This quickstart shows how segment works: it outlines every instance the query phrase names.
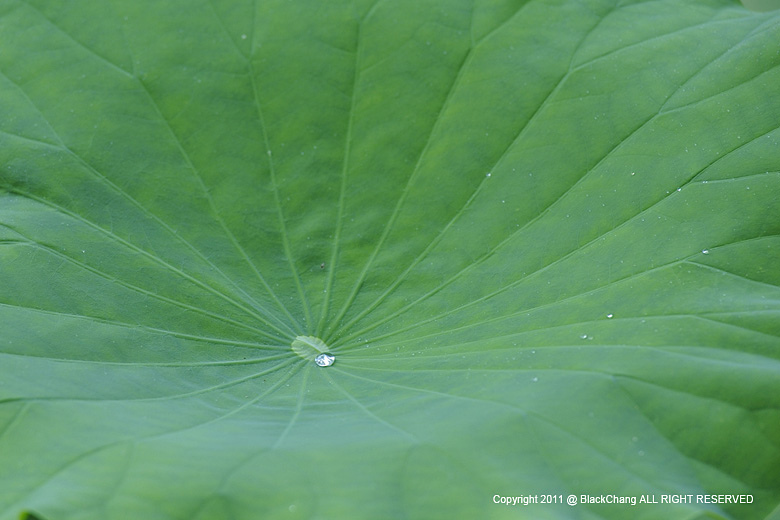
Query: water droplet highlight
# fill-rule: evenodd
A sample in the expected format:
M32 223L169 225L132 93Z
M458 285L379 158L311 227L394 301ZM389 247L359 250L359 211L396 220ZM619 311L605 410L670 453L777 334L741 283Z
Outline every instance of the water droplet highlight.
M325 367L333 365L335 361L335 356L327 353L323 353L318 355L315 359L316 364L321 367Z

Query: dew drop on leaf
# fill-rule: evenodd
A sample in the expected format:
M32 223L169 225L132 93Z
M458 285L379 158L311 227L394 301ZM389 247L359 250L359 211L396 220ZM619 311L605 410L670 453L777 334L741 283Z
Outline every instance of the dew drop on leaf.
M319 355L315 358L315 362L318 366L322 367L331 366L335 361L335 356L327 353L324 353Z

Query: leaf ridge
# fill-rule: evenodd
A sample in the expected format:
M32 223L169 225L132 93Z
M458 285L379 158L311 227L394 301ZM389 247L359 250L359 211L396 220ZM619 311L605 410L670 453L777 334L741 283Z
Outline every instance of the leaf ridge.
M624 138L581 176L566 190L536 216L514 231L483 255L422 296L387 316L343 338L339 338L339 342L345 342L368 332L406 312L415 305L433 296L456 281L467 272L477 268L528 228L553 210L574 188L582 183L588 175L594 171L617 151L621 149L636 134L649 123L664 114L685 109L681 107L663 113L658 112L639 124ZM620 224L595 237L591 240L541 268L491 293L488 297L497 295L517 285L532 275L542 272L575 254L610 234L618 230L663 202L670 197L675 195L676 191L668 191L666 195ZM702 173L708 168L734 151L767 134L767 133L747 141L719 157L714 158L712 162L688 178L678 189L681 189L690 184ZM520 133L510 146L499 159L493 169L501 162L511 148L517 141L539 111L537 111L523 128ZM569 75L568 71L542 104L544 105L557 90ZM484 297L464 306L465 307L483 301ZM684 87L685 83L675 91ZM437 318L445 316L440 314Z
M311 365L307 363L305 368L304 368L297 399L297 403L295 409L291 415L287 424L279 436L270 449L272 451L277 449L284 441L290 431L294 426L301 414L307 388L308 379L311 372Z
M46 314L72 319L81 319L98 324L103 324L132 329L139 329L154 333L158 333L167 336L210 343L244 346L260 349L277 350L287 350L286 348L276 345L269 345L219 338L202 336L164 329L157 328L144 325L124 322L93 316L81 314L71 314L47 309L43 309L8 303L4 302L0 302L0 307L14 308L37 313ZM241 322L227 322L246 329L248 326ZM252 332L263 332L263 331L253 328L247 328Z
M38 8L28 1L22 0L17 1L25 5L30 9L36 12L38 16L47 22L52 27L56 29L58 33L66 37L80 48L84 50L114 70L127 77L133 78L134 74L111 61L93 49L88 47L50 19Z
M376 244L359 275L349 295L341 309L334 319L326 335L329 336L342 320L355 300L360 289L371 267L392 229L409 192L411 186L417 177L422 159L425 155L440 124L441 116L450 104L453 95L460 83L464 71L473 56L471 48L459 65L457 72L440 107L434 123L431 127L425 144L421 150L416 163L398 199ZM372 308L380 303L375 301L368 308ZM380 302L385 295L379 297Z
M507 156L507 155L521 138L543 110L550 100L565 82L571 73L571 60L576 52L576 48L572 53L572 58L570 58L569 70L561 77L539 106L520 129L515 137L504 150L490 170L494 170ZM433 249L432 244L413 260L411 267L406 270L391 284L391 288L382 293L375 301L369 304L368 308L372 309L379 305L392 291L392 287L395 287L403 281L403 276L410 271L413 266L419 264L425 257L425 255ZM474 192L445 227L443 232L438 234L434 240L438 243L442 239L442 235L451 228L451 226L465 211L474 200L486 181L484 177ZM490 256L513 236L523 230L526 226L516 231L492 250L467 268L457 273L449 280L437 288L437 291L443 288L456 278L478 263L480 263ZM439 112L440 116L451 96L452 90L460 77L464 67L468 65L469 59L472 55L470 51L460 68L455 82L448 93L445 104ZM430 139L441 117L438 117L426 144L419 158L412 175L417 171L421 160L430 143ZM587 36L598 26L598 22L586 32L579 42L578 47L587 39ZM347 336L347 338L351 339L372 329L367 328ZM351 320L345 328L351 327L359 318ZM396 207L396 212L398 211L403 200L399 198L399 202ZM386 227L384 235L390 231ZM362 313L363 317L367 312ZM346 308L342 314L346 313Z
M101 403L114 402L156 402L182 399L218 391L240 385L269 374L283 369L293 364L296 360L291 360L287 354L268 357L275 359L287 358L287 362L279 364L256 373L227 381L188 392L168 394L151 397L131 397L117 398L93 397L46 396L32 397L19 397L0 399L0 404L14 402L97 402ZM249 401L221 416L216 419L220 419L234 414L259 399ZM282 382L286 381L297 372L292 371ZM212 420L202 424L215 421Z
M171 305L206 316L262 334L270 339L282 342L285 332L261 317L257 317L263 323L282 334L282 336L275 336L261 329L250 327L243 323L232 319L226 316L161 295L157 292L148 290L117 278L99 269L77 260L73 257L25 237L30 241L23 243L29 247L38 248L79 268L135 292Z
M295 266L286 228L286 219L283 211L276 174L275 164L272 155L272 151L268 137L267 128L259 96L253 59L249 58L247 62L248 71L253 95L253 103L256 110L265 148L267 152L270 177L280 229L280 236L284 252L289 264L292 277L302 303L307 329L310 325L311 321L310 306L305 294L298 272ZM256 0L252 12L253 17L251 26L250 45L253 54L256 48L256 25L258 4ZM304 328L297 319L293 317L289 311L274 293L274 297L286 314L297 327L298 332L302 332ZM263 283L267 284L262 276Z
M780 287L770 283L750 278L727 270L722 268L698 262L689 258L689 259L684 260L684 263L703 269L738 279L752 284L756 284L775 290L780 289ZM776 235L768 235L771 236L778 236ZM766 234L761 237L767 236Z
M421 441L417 437L401 428L394 425L386 420L381 418L358 400L349 392L333 379L329 374L325 373L325 376L333 386L337 389L353 403L359 410L372 419L381 424L401 434L403 437L412 441L416 444L421 444Z
M216 221L222 229L228 239L241 256L244 261L249 265L263 285L288 316L293 317L278 298L258 269L256 265L250 258L243 247L238 241L221 216L210 193L203 180L202 176L193 164L189 155L178 136L171 126L169 121L165 118L151 93L140 78L137 81L142 88L159 118L164 122L178 149L189 169L195 177L209 205L209 207ZM260 317L257 313L252 313L257 317ZM254 74L252 78L254 82Z
M361 72L359 66L362 52L360 43L362 30L364 21L373 14L374 10L379 4L378 0L363 20L358 21L355 44L355 61L353 67L353 80L344 147L344 158L340 175L341 179L337 207L338 207L330 261L332 268L328 270L325 283L323 301L315 335L323 338L330 303L333 298L332 289L339 252L341 236L343 226L346 192L347 176L351 151L352 135L356 106L356 100L360 84Z
M115 441L90 449L85 452L79 453L64 463L57 469L50 474L41 479L25 493L20 495L18 499L7 508L7 510L12 510L16 508L37 489L39 489L72 466L82 460L84 460L91 456L111 448L130 442L136 443L142 440L147 440L164 437L195 429L224 419L236 414L259 401L259 400L275 391L294 375L298 371L292 371L258 396L227 413L207 421L162 433L148 435L135 437L131 439L122 439Z
M178 241L184 245L223 276L225 280L247 297L254 307L279 320L274 314L267 311L260 305L218 267L209 260L191 243L177 233L168 225L134 198L102 174L83 158L66 145L59 133L51 126L45 116L22 88L22 87L3 74L6 79L25 97L43 119L52 133L60 141L56 147L61 149L77 160L94 178L124 198L145 215L157 223ZM74 217L95 229L103 231L109 239L119 239L118 235L108 231L78 214L74 212L66 211L65 208L54 203L21 190L10 184L3 182L2 184L10 191L48 205L54 209ZM150 253L134 245L133 249L164 266L170 265L155 254ZM200 286L220 295L228 301L234 301L229 296L203 282L197 282ZM262 315L239 306L244 312L266 323ZM267 289L281 307L286 310L273 292L266 284ZM131 243L122 239L120 243L126 245ZM184 271L173 270L180 274ZM278 331L277 327L267 323ZM189 279L195 280L194 276Z
M261 317L234 300L227 295L181 270L169 264L160 258L140 248L78 214L71 211L53 202L13 187L13 192L26 197L49 207L85 224L87 226L105 235L110 239L115 241L123 246L136 252L148 258L196 285L217 296L251 316L261 319ZM279 339L271 336L266 332L250 326L246 324L242 324L243 327L260 333L265 335L272 339Z

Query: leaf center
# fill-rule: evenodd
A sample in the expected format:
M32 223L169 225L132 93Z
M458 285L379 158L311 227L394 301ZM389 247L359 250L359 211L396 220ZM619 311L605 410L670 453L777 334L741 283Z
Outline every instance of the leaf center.
M328 353L328 347L324 341L319 338L312 336L297 336L291 345L292 350L298 355L305 360L314 361L319 355Z

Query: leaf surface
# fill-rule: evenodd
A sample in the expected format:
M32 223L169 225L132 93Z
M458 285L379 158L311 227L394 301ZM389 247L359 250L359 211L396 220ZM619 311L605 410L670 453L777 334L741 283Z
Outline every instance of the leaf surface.
M13 519L26 512L48 520L114 518L542 518L559 519L686 518L764 519L780 502L780 57L780 15L751 13L731 1L477 0L116 2L1 0L0 5L0 318L0 519ZM561 505L568 497L693 495L693 503ZM500 505L496 497L560 496L557 504ZM750 495L752 504L704 503L698 495ZM311 359L326 350L337 357L333 367L317 367Z

